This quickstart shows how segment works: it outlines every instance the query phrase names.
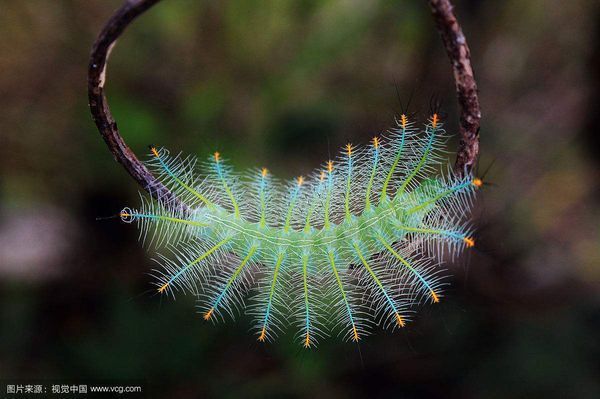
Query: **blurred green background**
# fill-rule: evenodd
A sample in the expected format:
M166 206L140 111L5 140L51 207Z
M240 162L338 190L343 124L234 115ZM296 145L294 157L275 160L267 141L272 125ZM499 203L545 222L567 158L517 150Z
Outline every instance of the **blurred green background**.
M181 296L175 301L154 296L150 282L151 258L138 243L136 228L112 220L96 222L95 217L115 214L125 205L136 205L138 187L108 151L91 120L87 106L86 78L89 49L102 25L122 2L118 0L1 0L0 11L0 378L60 378L64 379L143 378L150 385L147 391L158 397L303 397L326 398L393 397L417 398L600 397L600 112L600 6L593 0L456 1L457 12L470 43L482 101L481 170L496 160L486 179L494 184L482 190L475 213L478 247L449 267L451 284L441 305L423 307L413 323L395 334L378 330L358 346L331 337L316 350L304 350L287 334L268 346L257 343L245 318L213 326L197 315L193 298ZM174 151L204 156L218 149L239 168L267 165L277 176L290 177L307 173L348 141L359 144L386 130L412 93L412 109L420 119L427 117L431 97L442 97L448 131L457 131L457 108L449 63L424 1L288 0L164 0L133 24L115 48L108 69L107 97L126 142L141 156L151 142ZM457 145L453 140L448 147L450 159Z

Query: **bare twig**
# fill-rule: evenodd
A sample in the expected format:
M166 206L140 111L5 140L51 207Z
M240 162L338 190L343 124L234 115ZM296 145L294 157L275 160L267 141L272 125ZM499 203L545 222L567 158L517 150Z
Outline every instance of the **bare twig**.
M176 207L185 208L185 205L180 202L173 193L159 181L155 177L137 157L124 141L109 108L104 89L106 81L106 70L108 58L115 43L128 25L137 17L160 0L128 0L117 10L103 28L92 48L88 72L88 97L92 117L99 131L115 158L142 187L155 198Z
M442 37L447 53L452 65L458 100L461 109L460 124L460 138L455 167L455 171L460 174L469 173L476 164L479 151L479 130L481 115L476 82L474 77L470 59L470 51L465 37L453 11L453 7L449 0L429 0L430 7L438 30Z
M88 72L88 94L91 113L99 131L115 158L141 186L155 198L182 208L186 208L167 187L160 183L130 149L121 136L106 99L104 88L106 81L106 67L110 52L116 41L133 20L160 0L127 0L113 15L103 28L92 48ZM476 162L479 150L479 122L481 116L476 85L470 61L470 51L463 33L453 13L452 6L449 0L428 0L438 29L442 37L448 55L452 64L459 103L461 108L460 129L460 140L455 168L458 173L470 172Z

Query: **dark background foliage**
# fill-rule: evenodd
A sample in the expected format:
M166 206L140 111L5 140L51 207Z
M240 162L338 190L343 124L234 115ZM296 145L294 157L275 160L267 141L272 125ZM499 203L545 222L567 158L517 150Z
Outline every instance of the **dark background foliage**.
M150 287L151 256L141 248L134 228L113 220L95 221L138 202L136 185L112 158L89 117L86 93L87 56L95 36L120 0L77 1L2 0L0 12L0 378L38 378L82 380L143 378L153 394L168 397L600 397L600 295L600 189L598 127L600 9L594 0L457 1L457 12L471 45L483 107L481 169L495 162L486 178L495 184L482 191L475 212L478 247L450 266L451 284L441 304L423 307L413 323L398 333L377 331L358 346L329 338L316 350L305 351L287 335L268 345L257 344L245 318L215 326L205 323L195 311L193 298L181 296L175 301L155 296ZM275 174L288 178L311 170L349 140L361 144L389 127L412 92L412 108L420 119L427 117L431 97L442 97L449 132L457 131L457 112L450 67L426 6L423 1L279 0L242 0L212 1L164 0L131 26L115 48L108 70L108 98L124 137L137 154L143 154L150 142L202 157L218 149L239 168L267 165Z

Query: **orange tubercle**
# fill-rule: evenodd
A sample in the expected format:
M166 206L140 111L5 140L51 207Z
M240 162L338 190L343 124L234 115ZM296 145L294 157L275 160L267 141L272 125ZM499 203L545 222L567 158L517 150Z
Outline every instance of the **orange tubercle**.
M209 320L211 318L214 311L214 308L212 308L207 312L203 315L204 320Z
M121 212L120 214L119 212L119 217L126 218L131 216L131 214L125 212Z
M214 153L214 159L216 163L217 161L217 164L220 160L220 154L218 151Z
M162 285L162 286L158 288L158 292L161 293L163 293L169 285L169 282L166 283Z
M396 320L397 324L401 327L404 327L405 325L405 323L403 319L400 314L396 312L395 315Z
M431 293L432 299L434 303L439 303L439 298L437 294L436 295L435 291L431 291Z
M352 327L353 331L352 341L357 342L361 339L360 338L358 334L358 332L355 326Z
M261 173L262 177L266 177L268 173L268 169L265 167L264 167L261 169Z
M475 246L475 240L473 238L469 237L462 238L465 243L467 248L471 248Z
M333 161L331 160L330 159L327 163L327 170L330 174L333 170Z
M304 341L304 345L303 345L305 348L309 348L311 345L310 336L308 332L307 331L306 336Z
M402 114L401 117L401 126L402 128L406 128L407 123L408 119L406 115L404 114Z
M437 113L434 113L432 117L431 123L432 121L432 127L435 128L436 128L439 121L439 117Z
M158 158L159 156L159 154L156 148L155 147L151 147L151 151L154 156Z
M379 138L376 136L372 138L372 143L373 147L377 149L378 148L380 143L379 142Z
M260 342L264 342L266 339L266 327L263 327L261 331L261 333L259 337L258 336L258 341Z
M471 183L476 187L479 188L483 185L483 182L481 178L474 178Z
M347 155L350 157L352 155L353 147L351 143L349 143L345 146L347 153Z
M325 178L325 172L323 171L321 171L320 178L320 179L322 182Z
M302 176L300 176L297 178L297 182L298 186L302 186L304 182L304 177Z

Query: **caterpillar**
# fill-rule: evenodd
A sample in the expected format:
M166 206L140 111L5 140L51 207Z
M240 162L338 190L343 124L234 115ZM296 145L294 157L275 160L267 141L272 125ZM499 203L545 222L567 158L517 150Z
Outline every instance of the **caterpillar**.
M345 340L358 342L376 326L393 329L403 327L414 315L416 306L424 302L439 303L445 285L442 265L445 255L455 256L475 244L468 219L476 191L483 182L469 175L461 176L449 171L434 177L436 171L443 168L443 147L447 137L438 114L434 113L420 128L404 114L399 117L394 128L361 147L347 144L336 158L326 162L311 174L288 181L276 180L266 167L237 174L218 151L200 163L195 157L172 156L166 149L152 146L148 167L185 207L175 206L167 200L154 201L141 195L141 205L136 209L125 207L119 215L125 223L137 222L141 241L156 248L159 268L153 271L157 292L161 294L190 293L197 297L199 309L204 320L217 321L244 313L252 316L258 341L269 341L290 326L296 329L296 338L303 347L311 348L327 335L336 334Z

